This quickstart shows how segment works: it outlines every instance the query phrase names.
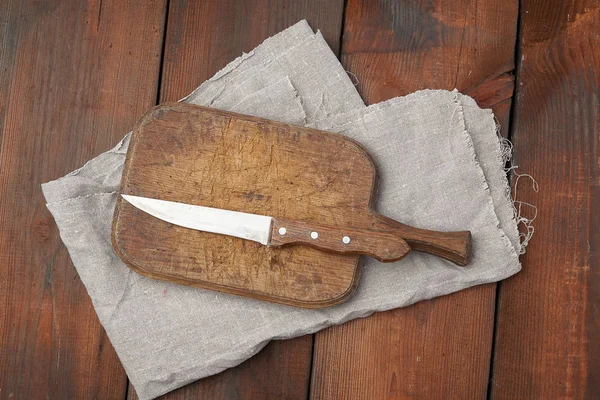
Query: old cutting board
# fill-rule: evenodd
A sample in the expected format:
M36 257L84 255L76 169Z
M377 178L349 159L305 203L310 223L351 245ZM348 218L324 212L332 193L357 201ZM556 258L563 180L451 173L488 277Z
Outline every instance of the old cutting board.
M359 143L339 135L182 103L161 105L149 112L138 124L133 133L124 170L120 193L260 214L300 221L361 229L386 223L370 207L376 179L375 166ZM348 298L356 288L360 275L359 256L330 253L303 246L273 249L254 242L175 226L144 213L119 197L113 223L113 244L116 251L129 267L146 276L281 303L312 308L336 304Z

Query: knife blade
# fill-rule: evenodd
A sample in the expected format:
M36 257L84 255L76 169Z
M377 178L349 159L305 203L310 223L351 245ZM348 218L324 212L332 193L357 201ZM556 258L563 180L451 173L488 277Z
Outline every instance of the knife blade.
M279 247L287 245L307 245L321 250L345 254L359 254L368 255L384 262L396 261L404 257L411 249L408 243L414 244L415 249L443 257L463 267L468 262L471 240L470 232L436 232L410 227L388 219L387 223L394 222L395 229L388 231L331 226L301 221L296 221L249 213L137 196L122 194L122 198L135 207L148 214L163 221L179 226L200 231L231 236L256 242L271 247Z
M264 245L268 245L273 217L195 205L129 195L121 195L125 200L141 210L161 220L180 226L201 231L227 235L258 242Z

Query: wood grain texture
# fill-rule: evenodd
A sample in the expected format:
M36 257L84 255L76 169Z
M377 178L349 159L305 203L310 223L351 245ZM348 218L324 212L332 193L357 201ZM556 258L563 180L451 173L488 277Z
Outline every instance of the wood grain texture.
M266 39L302 19L307 19L313 29L321 31L334 52L338 52L344 8L344 0L322 1L318 0L278 1L254 1L250 7L250 1L227 0L215 2L189 2L181 0L171 0L168 16L166 41L161 84L160 101L175 101L187 95L200 84L242 53L249 51ZM261 389L258 382L270 382L269 392L286 394L285 398L307 398L308 386L299 385L289 379L269 379L275 371L280 371L282 376L294 376L299 382L308 382L299 378L301 374L310 376L310 362L291 364L282 360L269 358L264 350L238 368L225 371L214 378L201 380L172 393L170 399L183 397L220 399L235 398L250 398ZM311 350L296 344L305 338L296 338L282 342L278 351L288 351L289 357L306 360ZM253 385L257 385L259 389L253 389Z
M530 181L524 178L519 181L519 199L537 205L540 214L535 223L535 234L523 259L523 271L500 285L497 330L491 395L493 399L538 398L597 399L600 392L600 267L599 261L600 241L599 140L600 126L600 1L541 1L523 0L521 4L522 26L520 44L520 63L517 84L513 138L518 172L532 174L539 184L539 193L534 192ZM531 216L531 209L525 208L525 216Z
M408 94L417 90L431 88L458 89L466 93L487 82L504 75L514 69L514 54L516 37L518 1L492 1L458 0L449 2L435 1L370 1L348 0L344 36L341 58L345 67L357 76L359 90L364 100L371 104L394 97Z
M1 131L0 172L0 397L20 399L61 398L124 398L127 383L124 371L95 314L90 300L60 240L58 231L45 205L39 184L62 176L80 166L90 158L112 147L156 99L160 48L165 8L163 1L147 2L143 6L116 2L76 1L7 1L0 6L0 64L0 127Z
M485 387L481 381L481 371L473 371L474 365L482 358L489 362L491 327L476 328L494 311L494 301L485 301L494 285L485 285L462 291L447 297L419 303L413 306L382 313L377 313L365 319L354 320L339 326L323 330L316 334L311 389L312 398L319 399L456 399L485 398ZM455 308L467 308L470 312L457 322ZM467 335L463 330L462 324L468 325L471 330ZM486 374L488 365L481 362ZM452 305L446 305L448 297L452 300ZM484 356L479 355L476 351L486 351Z
M478 86L472 88L465 93L475 99L479 107L484 108L492 108L503 102L510 101L513 95L515 78L513 74L509 73L505 73L493 79L483 82Z
M179 100L244 52L249 52L269 37L276 34L305 18L314 30L320 30L323 36L334 52L338 54L344 4L343 0L322 1L316 0L289 1L285 0L229 0L205 2L190 2L182 0L171 0L170 5L161 91L161 102Z
M378 314L340 326L329 328L316 334L311 389L313 399L335 398L485 398L487 389L492 343L496 285L489 284L406 308ZM501 121L507 121L510 107L511 79L509 73L513 70L518 9L516 1L392 2L360 1L350 0L347 6L344 37L341 58L346 68L356 75L360 94L370 104L425 88L457 89L474 94L480 105L494 108Z

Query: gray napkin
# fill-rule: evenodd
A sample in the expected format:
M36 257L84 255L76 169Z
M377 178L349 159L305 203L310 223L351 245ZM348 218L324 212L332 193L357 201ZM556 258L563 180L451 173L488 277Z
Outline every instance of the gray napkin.
M381 175L377 209L388 216L419 227L440 230L472 230L474 242L474 257L468 268L460 268L436 257L414 252L398 263L382 264L367 258L361 282L355 295L346 304L319 310L305 310L148 279L128 269L114 253L110 239L110 226L129 138L129 134L114 148L90 161L82 168L60 179L43 185L44 195L77 270L88 291L100 320L140 398L149 399L238 364L255 354L271 340L299 336L375 312L403 306L479 284L501 280L520 270L517 254L520 246L501 157L502 152L492 113L478 108L473 100L456 92L423 91L366 108L345 72L319 33L315 34L303 21L267 40L252 52L237 59L187 97L185 101L342 133L360 141L376 160Z

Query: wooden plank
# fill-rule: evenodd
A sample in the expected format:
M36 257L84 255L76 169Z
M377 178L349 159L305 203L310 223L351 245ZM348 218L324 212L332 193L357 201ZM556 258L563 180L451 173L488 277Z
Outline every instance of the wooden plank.
M227 0L215 2L189 2L182 0L171 0L170 5L161 90L161 102L179 100L244 52L249 52L267 38L305 18L314 30L320 30L332 50L338 55L344 4L343 0L324 1L312 0L302 0L291 2L280 0L270 1L266 0L248 1Z
M395 310L327 329L316 334L311 389L311 398L484 398L487 390L494 318L496 284L489 284L401 309ZM513 68L517 17L517 2L488 1L484 2L466 0L451 2L383 2L350 0L347 5L342 60L346 68L356 75L360 92L367 103L373 103L425 88L459 89L474 96L483 107L494 107L503 126L507 127L513 78L508 74Z
M346 69L355 74L359 82L358 88L364 100L370 104L423 89L432 88L452 89L457 88L466 93L487 82L503 76L514 69L514 56L517 22L517 1L502 2L498 1L479 2L475 0L404 2L384 1L386 2L348 0L341 59Z
M113 146L148 107L155 104L165 6L162 0L135 7L121 2L71 1L55 2L9 1L0 6L1 42L0 126L2 139L0 153L0 335L0 398L124 398L127 385L126 375L95 314L90 300L60 240L58 231L45 205L39 184L63 175L80 166L91 157Z
M517 172L533 174L539 184L539 193L534 192L531 182L524 178L519 181L518 199L537 205L540 217L535 221L535 234L523 259L523 271L500 285L497 330L491 395L495 399L538 398L597 399L600 392L600 229L599 151L600 116L600 2L523 0L521 4L522 25L520 43L520 62L517 84L513 138ZM531 215L531 210L526 208L525 216Z
M161 102L179 100L244 52L248 52L268 38L302 19L306 19L314 30L320 30L334 52L338 53L342 21L344 0L329 1L305 0L290 2L280 0L274 1L260 0L251 2L247 1L227 0L216 2L188 2L181 0L171 0L168 17L166 43L160 98ZM171 399L198 398L226 399L235 398L287 398L294 399L307 397L312 348L312 336L268 344L259 354L238 367L227 370L216 376L199 381L164 396ZM131 398L135 398L134 389L130 384Z

